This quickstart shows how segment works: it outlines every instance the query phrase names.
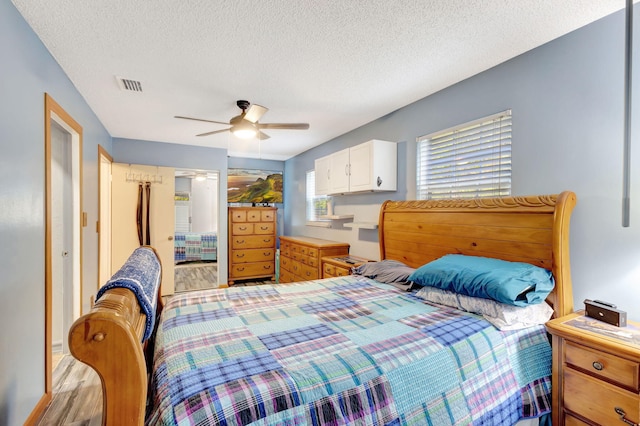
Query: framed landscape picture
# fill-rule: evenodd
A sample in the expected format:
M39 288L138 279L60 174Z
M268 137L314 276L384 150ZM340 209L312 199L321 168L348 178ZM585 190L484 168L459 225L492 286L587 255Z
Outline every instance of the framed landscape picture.
M228 199L228 203L251 203L262 204L283 203L283 172L255 169L236 169L228 169L227 195Z

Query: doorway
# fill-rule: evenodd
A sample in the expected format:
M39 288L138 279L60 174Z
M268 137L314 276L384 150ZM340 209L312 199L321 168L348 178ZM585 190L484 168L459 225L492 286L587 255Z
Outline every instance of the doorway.
M219 177L219 171L210 171L190 169L175 169L175 233L174 250L175 272L175 292L182 292L216 288L219 282L218 263L218 245Z
M82 127L61 107L49 95L45 94L45 268L45 399L51 399L54 350L59 354L67 353L68 349L66 336L73 321L81 315L82 287L82 196Z

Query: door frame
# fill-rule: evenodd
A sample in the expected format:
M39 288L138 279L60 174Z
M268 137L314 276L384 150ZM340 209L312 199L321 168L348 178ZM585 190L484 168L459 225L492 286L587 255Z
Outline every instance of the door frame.
M45 394L43 398L50 401L52 396L52 259L52 224L51 215L52 211L51 196L52 181L51 170L52 149L51 140L51 126L53 120L71 134L72 167L74 210L74 217L72 221L73 243L73 269L74 289L78 288L78 294L74 296L74 319L82 314L82 228L85 222L82 210L82 144L83 132L82 128L49 94L45 92L45 206Z
M98 234L98 271L97 290L104 284L102 277L112 275L111 262L111 170L113 159L109 153L100 145L98 145L98 221L96 224L96 231ZM104 175L102 166L107 162L109 166L108 176ZM109 179L106 186L107 194L103 193L104 180ZM104 226L107 221L109 226Z

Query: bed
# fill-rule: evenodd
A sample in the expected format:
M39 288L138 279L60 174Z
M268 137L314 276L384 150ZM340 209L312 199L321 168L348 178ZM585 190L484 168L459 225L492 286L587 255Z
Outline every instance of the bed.
M97 301L91 312L77 320L68 335L72 354L95 369L102 379L104 399L103 424L170 424L249 424L253 425L308 424L514 424L517 420L547 414L558 396L550 391L551 351L543 326L501 331L477 315L427 301L411 293L360 275L293 284L223 289L181 295L168 300L152 338L141 344L149 322L131 291L119 288L109 289ZM381 260L397 260L414 269L448 255L474 256L522 263L549 270L556 284L546 300L556 317L573 311L569 257L569 221L576 199L571 191L553 195L476 200L384 202L380 212L379 233Z
M213 232L195 233L197 232L180 233L176 232L174 239L174 260L176 264L181 262L196 261L213 261L217 260L217 234Z

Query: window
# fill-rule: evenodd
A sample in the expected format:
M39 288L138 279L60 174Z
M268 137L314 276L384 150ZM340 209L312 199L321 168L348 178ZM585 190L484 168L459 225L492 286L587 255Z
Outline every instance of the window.
M511 192L511 110L503 112L429 135L418 138L417 155L417 199L440 199L509 196Z
M320 221L319 217L327 214L327 205L328 197L325 195L315 195L315 171L311 170L306 173L306 218L308 222Z

